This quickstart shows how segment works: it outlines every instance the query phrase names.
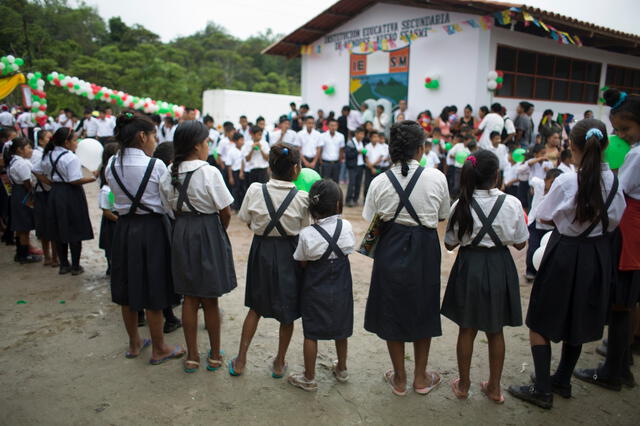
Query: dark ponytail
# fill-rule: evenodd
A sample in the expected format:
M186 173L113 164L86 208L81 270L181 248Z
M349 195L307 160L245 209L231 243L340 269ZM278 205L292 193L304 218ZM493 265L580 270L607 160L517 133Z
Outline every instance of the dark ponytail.
M410 120L406 120L401 122L393 124L390 131L390 136L389 151L391 159L394 164L400 162L402 175L407 177L409 169L408 162L414 158L419 148L424 142L424 131L419 123Z
M154 133L156 129L154 123L148 116L131 112L124 112L118 116L114 131L114 135L120 147L120 155L121 165L123 164L124 152L124 148L135 148L139 146L140 140L138 136L140 132L148 133Z
M5 167L8 166L13 156L16 155L18 149L25 147L26 145L30 145L31 143L29 139L24 137L18 137L13 139L10 147L4 151L3 158L5 163Z
M574 221L580 223L586 222L591 223L600 217L604 209L604 204L601 187L601 164L604 151L608 144L608 137L606 127L602 121L595 119L585 119L578 122L571 131L570 135L571 145L581 151L582 157L577 171L578 189L576 196L576 213Z
M448 225L448 229L453 229L454 224L458 224L458 240L462 240L465 234L472 235L474 222L471 210L471 203L475 189L491 189L495 187L497 180L497 175L499 168L499 161L496 155L487 150L481 150L477 154L468 156L462 168L460 180L460 191L458 203L452 215Z
M621 118L630 120L640 124L640 97L632 95L628 95L626 92L622 92L616 89L609 89L604 92L603 96L606 105L611 107L610 116L621 116Z
M188 156L192 154L196 146L208 138L209 132L206 126L202 123L198 121L185 121L179 125L175 132L173 141L174 151L174 156L173 163L171 167L172 184L176 189L180 189L179 172L179 166Z
M342 213L343 205L343 194L339 185L332 180L328 179L322 179L313 184L309 192L309 211L312 217L316 220L321 219Z
M73 137L73 132L70 128L64 127L60 127L54 134L45 147L43 153L43 157L53 150L57 146L63 147L67 141Z

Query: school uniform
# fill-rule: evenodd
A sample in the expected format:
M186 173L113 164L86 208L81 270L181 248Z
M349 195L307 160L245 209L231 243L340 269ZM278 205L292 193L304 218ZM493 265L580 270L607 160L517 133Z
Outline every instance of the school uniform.
M575 172L575 167L572 163L568 165L562 162L560 162L557 168L563 172L564 173Z
M294 130L289 129L282 135L282 130L276 129L270 134L269 142L270 146L280 143L295 145L297 134Z
M107 139L114 135L115 121L107 117L103 118L105 119L97 118L95 121L95 125L96 135L99 141L104 144L109 140ZM159 139L161 139L162 132L160 136L159 134Z
M254 182L262 183L266 183L269 179L268 171L269 165L268 159L264 159L262 153L268 155L270 151L269 144L264 140L260 140L260 149L256 151L253 146L253 142L248 139L243 146L241 152L248 170L247 181L247 186ZM246 160L247 155L251 155L250 160Z
M173 187L171 169L167 170L160 180L160 192L165 205L173 211L176 219L171 238L171 267L175 292L181 295L206 298L216 298L233 290L237 285L231 246L227 233L220 219L219 211L224 209L233 202L233 198L227 189L219 171L203 160L183 161L179 166L180 189Z
M362 141L357 141L355 137L346 143L345 150L345 159L348 175L348 185L346 199L347 203L351 202L357 204L361 190L363 173L364 173L365 164L362 152L364 145Z
M504 192L508 194L513 196L518 197L518 189L519 183L517 173L518 171L517 164L512 164L507 160L503 174L503 182L505 185L505 190ZM507 183L512 181L515 180L517 181L509 186L506 186Z
M555 179L551 188L537 209L537 219L554 222L556 227L547 246L533 285L526 322L529 328L554 342L565 341L572 345L578 345L600 339L608 312L614 267L611 250L611 232L616 229L626 205L618 180L604 162L601 167L602 185L602 196L607 210L592 223L582 223L575 221L576 197L578 186L577 173L564 173Z
M314 224L301 230L297 247L293 256L295 260L307 262L302 283L300 306L303 324L304 338L315 340L332 340L345 339L351 336L353 331L353 302L351 268L348 256L354 251L356 242L351 225L348 221L341 219L339 214L319 220Z
M530 174L530 169L527 163L518 163L514 166L516 170L515 172L518 179L518 184L517 197L521 202L522 205L525 210L529 210L529 198L530 186L529 182Z
M35 228L34 214L33 209L26 204L30 196L30 193L24 184L25 181L32 181L32 165L30 161L18 155L13 155L9 164L8 176L11 183L11 195L10 199L11 217L11 225L10 229L15 232L28 232Z
M548 170L554 168L554 164L548 160L541 163L539 162L529 166L530 173L529 174L529 184L531 181L535 176L543 180L545 177Z
M531 208L528 215L529 223L528 227L529 231L529 237L526 256L526 274L535 276L536 270L533 264L533 255L540 246L541 238L548 232L554 230L553 226L545 224L538 220L536 220L538 216L538 209L544 197L545 181L537 177L531 178L530 186L533 190L533 196L531 204Z
M387 169L383 170L381 164L383 159L388 155L388 149L385 149L385 146L379 143L375 144L367 143L364 148L366 151L366 160L369 164L373 165L377 163L375 166L378 174L374 175L368 167L364 167L364 197L366 198L371 182L373 178Z
M104 250L108 265L108 275L110 272L111 257L112 249L113 237L116 227L117 221L112 221L106 218L103 213L101 220L99 238L99 248ZM107 210L117 215L115 209L113 193L108 185L105 184L100 188L98 205L101 210Z
M436 154L432 149L428 154L424 154L423 157L424 162L426 168L438 168L439 165L441 161L440 160L438 154Z
M458 223L454 226L448 225L444 241L450 245L460 245L457 257L450 274L442 305L442 314L463 328L470 328L490 333L500 332L504 326L522 326L518 273L508 246L526 242L529 235L522 208L519 200L496 189L489 190L475 190L471 204L471 214L473 218L473 231L458 239ZM449 216L449 221L459 203L455 202Z
M497 147L492 145L486 149L492 152L498 157L499 163L499 171L503 174L508 162L508 148L503 143L499 143Z
M230 191L233 196L234 201L233 202L232 209L238 211L242 204L245 193L245 179L240 179L240 172L243 166L243 156L241 150L239 149L234 144L227 147L226 154L225 166L231 168L234 180L234 185L230 185Z
M453 167L449 167L449 170L453 170L451 178L453 186L449 188L450 192L452 198L457 198L459 192L460 186L460 181L462 168L464 164L460 164L459 162L455 160L456 156L459 152L464 152L467 156L470 155L470 150L462 143L457 143L452 147L447 156L453 160Z
M144 309L161 310L177 303L178 299L174 291L171 268L170 226L159 192L159 181L168 169L163 162L155 158L148 157L142 150L135 148L126 148L110 158L105 171L106 180L114 195L114 206L119 216L113 237L111 265L111 283L112 301L120 305L129 306L131 310L140 311Z
M449 196L445 177L439 170L422 168L416 160L410 160L408 176L401 176L401 164L395 164L386 172L378 176L372 181L363 211L363 218L369 222L378 214L382 220L381 235L376 248L370 288L365 315L365 329L385 340L410 342L441 335L441 326L439 310L440 294L440 275L441 255L437 229L438 221L447 218L449 211Z
M308 202L308 193L297 190L292 182L272 179L265 184L254 183L249 187L238 216L240 220L248 224L254 235L247 264L245 306L253 310L262 317L275 319L284 324L290 324L300 317L299 295L302 278L302 268L293 258L300 230L309 225Z
M48 198L51 188L50 186L39 181L35 182L34 197L34 206L33 210L34 216L36 238L43 240L50 240L50 234L47 229L46 223ZM42 167L43 153L44 151L42 147L36 145L34 148L31 159L33 173L44 174Z
M323 146L321 155L322 163L320 171L321 176L326 179L330 179L339 184L340 166L340 153L345 147L345 139L343 135L336 131L334 135L329 132L322 133L321 137Z
M301 154L308 162L312 162L315 158L317 154L317 148L321 148L323 145L323 141L321 137L321 133L314 129L309 133L305 127L297 133L297 136L294 144L300 147ZM316 169L319 169L319 161L316 165Z

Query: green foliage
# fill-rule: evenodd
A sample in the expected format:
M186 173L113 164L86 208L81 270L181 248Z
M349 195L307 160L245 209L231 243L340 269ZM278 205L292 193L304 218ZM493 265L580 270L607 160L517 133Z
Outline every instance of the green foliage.
M121 90L133 95L200 108L202 92L207 89L233 89L298 95L300 91L300 64L298 59L292 60L259 54L262 50L279 38L269 30L244 40L232 36L221 26L211 22L202 30L192 35L178 38L168 43L162 43L156 34L139 25L129 26L118 17L114 17L105 22L94 8L82 3L73 8L66 0L0 0L0 54L25 58L24 73L39 71L44 74L56 71L116 90ZM50 113L62 107L70 107L79 114L87 106L97 106L96 102L69 93L51 85L46 85Z

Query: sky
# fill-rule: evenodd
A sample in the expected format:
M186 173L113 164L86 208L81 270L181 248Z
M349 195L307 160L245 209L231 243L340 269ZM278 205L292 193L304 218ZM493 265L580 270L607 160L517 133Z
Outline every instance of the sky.
M140 24L159 35L163 41L167 42L177 37L189 35L204 28L209 20L223 26L233 35L243 39L271 28L277 34L286 34L294 30L333 4L336 0L146 0L84 0L85 3L96 7L100 15L105 19L118 15L129 25ZM640 35L636 19L640 14L640 0L522 0L525 4L576 18L581 20L622 31ZM71 0L70 4L78 4L81 0ZM519 3L519 0L511 0L511 3Z

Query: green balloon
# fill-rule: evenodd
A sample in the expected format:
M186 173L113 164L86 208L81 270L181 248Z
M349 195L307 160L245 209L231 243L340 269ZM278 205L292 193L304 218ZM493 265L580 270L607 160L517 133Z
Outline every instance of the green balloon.
M609 144L605 151L604 156L605 161L609 164L610 168L614 170L620 168L624 161L626 155L630 150L630 145L628 142L616 135L609 135Z
M425 156L424 155L421 159L420 164L419 162L420 166L425 167L427 163L427 160Z
M513 151L512 156L513 160L518 163L524 161L525 157L526 150L522 148L518 148Z
M367 153L367 149L362 149L362 155L366 155Z
M49 82L53 81L54 78L52 74L48 74L50 75L47 75L47 79Z
M14 62L16 64L20 66L24 65L24 60L21 58L16 58Z
M504 80L503 77L497 77L496 79L496 83L500 84L503 83Z
M325 94L330 95L335 93L335 89L332 85L331 87L329 87L325 90Z
M445 150L448 151L452 148L452 144L450 142L446 142L445 145ZM436 141L438 140L433 140Z
M65 75L60 73L58 76L58 78L61 82L66 76Z
M456 163L460 164L460 165L464 164L465 161L470 154L468 152L464 151L458 151L460 152L456 153L455 159Z
M321 180L321 176L314 170L309 168L302 168L298 177L295 181L292 181L298 190L309 192L313 184L318 181Z

